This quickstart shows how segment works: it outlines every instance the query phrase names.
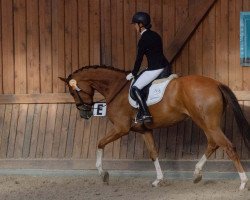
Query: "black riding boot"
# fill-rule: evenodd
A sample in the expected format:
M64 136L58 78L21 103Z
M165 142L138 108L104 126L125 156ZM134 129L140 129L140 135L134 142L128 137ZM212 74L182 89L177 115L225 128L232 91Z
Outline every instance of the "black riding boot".
M145 123L152 123L152 117L150 113L149 112L148 108L146 104L146 102L143 98L141 94L141 92L137 87L133 86L132 89L134 95L139 105L140 113L142 113L142 114L139 120L141 120Z

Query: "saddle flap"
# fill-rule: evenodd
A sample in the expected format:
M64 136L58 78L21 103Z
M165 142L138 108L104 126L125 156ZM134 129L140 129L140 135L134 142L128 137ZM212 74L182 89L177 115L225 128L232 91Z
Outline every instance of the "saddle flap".
M145 87L145 91L143 88L143 95L147 95L146 96L147 101L146 102L148 106L155 104L161 101L162 99L167 86L173 79L178 78L178 75L176 74L171 74L168 78L158 79L157 79L147 86ZM132 107L137 108L139 107L135 100L134 101L133 95L131 91L131 87L133 86L134 80L131 84L129 94L129 102Z
M148 97L150 86L153 84L151 83L146 86L141 90L141 94L142 94L144 99L147 99ZM131 98L135 101L136 99L134 96L134 95L131 89L136 80L133 80L130 86L129 94Z

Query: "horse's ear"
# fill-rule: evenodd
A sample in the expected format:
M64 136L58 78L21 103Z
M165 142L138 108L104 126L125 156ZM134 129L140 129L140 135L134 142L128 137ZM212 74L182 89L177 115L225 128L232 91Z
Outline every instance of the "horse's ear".
M66 83L67 83L66 78L58 77L59 79Z

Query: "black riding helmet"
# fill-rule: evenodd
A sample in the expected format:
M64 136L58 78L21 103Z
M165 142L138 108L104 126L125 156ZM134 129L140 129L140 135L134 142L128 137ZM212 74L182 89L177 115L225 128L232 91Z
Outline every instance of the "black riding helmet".
M140 24L139 23L143 24L143 25L146 29L150 29L151 27L151 19L149 14L145 12L138 12L136 13L135 13L132 19L132 24L136 23Z

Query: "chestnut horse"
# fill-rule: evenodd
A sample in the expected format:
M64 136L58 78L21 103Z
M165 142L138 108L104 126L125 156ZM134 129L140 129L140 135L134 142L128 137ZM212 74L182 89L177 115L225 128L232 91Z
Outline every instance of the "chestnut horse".
M133 122L138 110L131 107L128 100L128 96L130 84L126 79L127 72L110 67L104 66L89 66L80 69L71 74L67 79L59 78L66 82L78 108L81 116L86 119L92 117L92 110L94 91L97 91L104 96L107 104L107 116L114 126L107 135L98 142L96 166L104 181L108 181L108 172L103 170L102 165L102 156L104 147L108 144L129 133L129 131L135 131L141 133L156 168L157 178L151 185L156 186L164 179L158 159L158 155L152 134L152 130L156 128L167 127L183 120L189 117L203 130L207 138L208 144L205 153L195 167L194 176L194 183L199 182L202 178L201 170L209 157L220 147L225 151L234 164L239 174L241 181L240 190L244 189L248 180L241 163L238 155L233 145L227 138L221 129L220 124L223 112L227 103L231 106L234 112L236 120L247 147L250 148L250 128L248 123L233 92L228 87L217 81L207 77L193 75L181 77L172 80L169 84L166 90L163 98L159 103L149 106L149 110L153 117L153 124L135 125Z

